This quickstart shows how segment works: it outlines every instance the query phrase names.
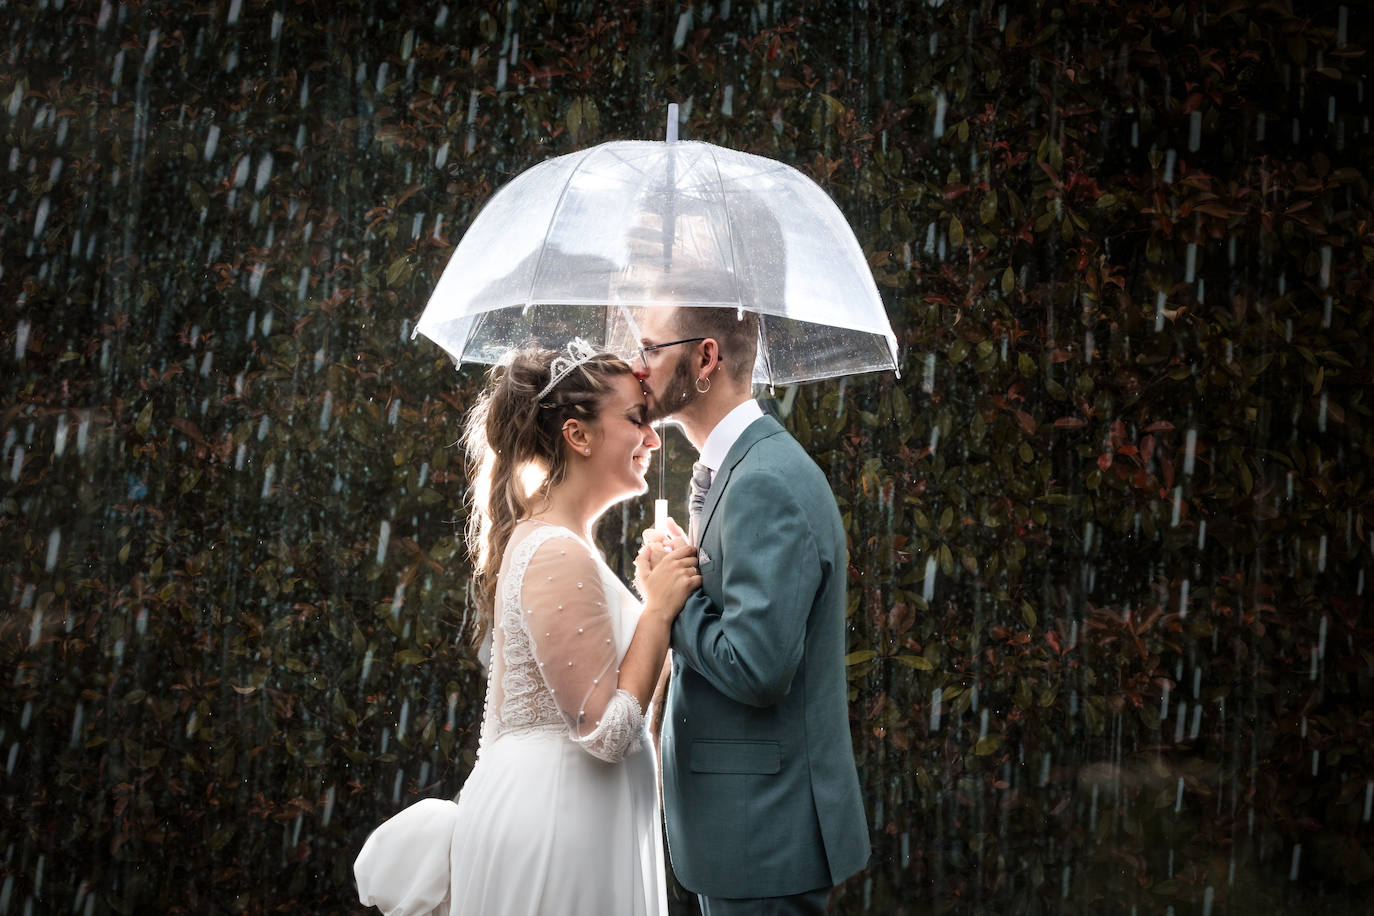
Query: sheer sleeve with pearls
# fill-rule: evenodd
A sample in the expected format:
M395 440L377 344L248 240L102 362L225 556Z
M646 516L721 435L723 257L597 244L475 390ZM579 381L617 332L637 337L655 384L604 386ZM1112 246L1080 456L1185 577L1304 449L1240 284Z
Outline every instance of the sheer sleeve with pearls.
M518 607L522 635L527 639L532 663L537 666L541 681L568 727L570 738L589 753L607 762L616 762L639 749L644 720L638 700L618 686L620 650L606 592L599 563L580 539L567 534L543 538L529 556L520 579Z

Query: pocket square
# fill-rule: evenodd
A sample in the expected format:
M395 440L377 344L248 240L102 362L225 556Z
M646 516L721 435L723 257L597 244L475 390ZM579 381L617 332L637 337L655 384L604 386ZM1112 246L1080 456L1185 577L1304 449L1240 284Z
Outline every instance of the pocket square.
M698 552L699 568L703 568L711 565L712 560L708 553L703 549L699 549Z

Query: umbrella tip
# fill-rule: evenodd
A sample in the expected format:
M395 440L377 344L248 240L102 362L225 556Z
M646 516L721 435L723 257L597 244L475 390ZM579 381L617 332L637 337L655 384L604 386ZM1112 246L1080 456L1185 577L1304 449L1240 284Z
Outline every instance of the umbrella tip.
M678 139L678 115L679 107L677 103L668 103L666 130L666 134L665 138L667 143L675 143Z

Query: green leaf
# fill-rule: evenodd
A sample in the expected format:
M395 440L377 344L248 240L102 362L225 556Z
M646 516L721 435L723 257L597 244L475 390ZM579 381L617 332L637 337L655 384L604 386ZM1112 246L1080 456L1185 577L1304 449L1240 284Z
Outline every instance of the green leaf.
M996 189L991 189L984 197L981 203L979 213L982 223L986 225L996 219L998 206L998 193Z
M150 429L151 425L153 410L153 405L151 400L140 412L135 422L135 430L141 436L146 437Z
M964 228L957 216L951 215L949 229L949 241L952 247L963 247L965 237Z
M895 657L896 661L904 666L918 670L929 671L934 670L933 664L928 660L922 656L911 654L902 654Z
M974 750L975 756L988 756L994 753L1000 748L1001 742L1001 736L996 734L989 734L979 739L975 745Z
M871 649L865 649L852 652L845 656L845 662L846 666L852 666L864 663L869 661L876 657L878 653Z
M395 259L390 263L386 272L386 282L389 287L402 286L410 279L414 272L415 266L410 257L406 255Z

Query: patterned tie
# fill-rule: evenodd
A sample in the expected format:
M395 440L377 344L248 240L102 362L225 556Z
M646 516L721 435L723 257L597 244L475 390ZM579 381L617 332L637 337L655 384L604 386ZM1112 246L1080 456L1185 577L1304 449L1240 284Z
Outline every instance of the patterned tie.
M713 474L711 468L697 461L693 466L693 471L690 483L689 508L689 538L694 545L698 542L699 530L701 521L700 517L704 506L706 495L711 485Z

